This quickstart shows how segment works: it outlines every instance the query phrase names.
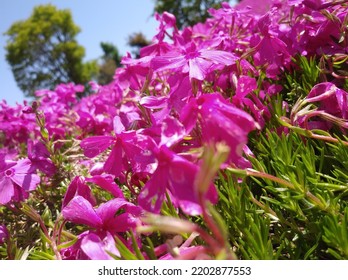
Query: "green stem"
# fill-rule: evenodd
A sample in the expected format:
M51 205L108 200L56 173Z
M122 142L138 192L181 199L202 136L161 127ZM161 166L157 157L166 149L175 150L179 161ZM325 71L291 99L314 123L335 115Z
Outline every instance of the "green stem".
M247 175L250 176L266 179L273 181L286 186L290 189L293 190L297 190L295 186L291 183L282 179L266 173L255 171L247 169ZM304 193L304 194L307 199L322 210L323 211L333 214L336 214L333 210L326 205L317 197L309 191L308 191Z
M203 196L200 196L200 204L202 208L202 212L203 218L206 223L208 227L211 231L213 235L216 239L221 247L224 247L225 243L225 240L222 235L219 229L212 218L212 217L209 212L208 214L205 198L204 200Z
M330 136L319 135L317 134L311 133L310 139L311 138L319 140L322 140L327 142L336 143L341 143L346 146L348 146L348 142L346 141L340 140Z

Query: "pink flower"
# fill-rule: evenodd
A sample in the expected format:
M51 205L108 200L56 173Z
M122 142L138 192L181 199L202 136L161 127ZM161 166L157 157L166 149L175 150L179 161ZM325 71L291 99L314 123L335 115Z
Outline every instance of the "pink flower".
M111 136L94 136L83 139L81 143L81 147L83 150L86 157L92 158L98 155L104 151L115 141L115 137Z
M71 182L68 187L63 200L62 204L62 208L63 208L76 196L81 196L83 197L91 203L91 205L95 206L96 204L96 200L92 193L90 188L85 182L85 178L81 176L76 176Z
M116 256L121 257L121 256L115 245L115 241L113 236L108 232L102 234L90 233L83 237L81 241L80 247L82 251L86 254L89 259L94 260L113 260L112 256L107 252L109 252Z
M94 209L90 202L81 196L77 195L63 208L62 213L64 218L69 221L78 224L83 224L100 231L107 231L113 234L124 232L135 227L139 217L141 214L141 209L133 204L121 198L115 198L105 203L101 204L98 208Z
M203 142L207 143L212 142L214 143L223 142L229 146L230 150L229 161L241 167L245 166L247 163L242 156L243 148L247 143L247 137L249 132L259 127L259 126L249 114L237 108L232 104L228 103L220 94L210 94L208 95L203 95L196 99L192 99L183 110L181 116L181 120L186 128L187 133L190 133L195 126L198 120L201 127L202 133L201 137Z
M0 204L8 204L11 200L18 201L22 200L28 196L28 192L35 190L40 181L39 175L33 174L35 171L32 167L32 162L28 159L23 159L16 162L15 161L5 160L2 158L0 158Z
M93 136L82 140L81 146L84 151L85 156L90 157L95 157L112 145L112 149L104 165L104 171L117 177L124 171L126 171L132 168L134 172L149 172L153 169L151 166L154 160L152 155L147 152L154 149L155 145L150 138L132 131L125 131L125 128L122 123L120 118L118 116L114 118L114 129L116 136Z
M257 84L255 78L241 75L238 79L236 77L235 81L236 93L232 98L232 103L242 110L246 111L250 111L255 120L257 121L260 127L264 127L265 119L270 118L269 108L261 101L264 96L264 92L262 91L258 95L253 91L257 89ZM271 97L271 90L276 90L272 88L268 90L268 93Z
M138 202L145 210L157 213L159 212L165 197L166 191L169 191L172 196L172 198L186 214L192 215L196 215L200 214L202 210L198 200L198 195L195 189L195 181L199 168L197 165L187 160L171 151L165 146L161 146L157 155L158 164L157 168L143 188L138 198ZM215 187L211 185L207 193L207 199L214 203L217 201L217 193Z
M112 194L115 198L124 198L124 195L122 191L119 187L114 181L114 177L112 175L108 174L105 174L101 175L94 175L94 176L90 178L86 178L86 181L89 182L93 183Z
M5 225L0 225L0 245L4 243L5 243L5 242L9 237L9 233Z
M237 57L231 53L219 50L197 49L196 45L193 42L189 47L183 50L182 53L173 52L168 54L156 57L151 61L152 68L156 71L172 70L179 71L183 73L189 73L190 80L194 78L201 81L206 77L208 73L216 69L220 66L233 65L237 59Z
M78 239L76 243L69 247L61 250L61 255L64 260L110 260L114 259L107 253L109 252L116 256L120 257L119 251L117 249L115 245L114 237L108 232L99 232L85 231L77 237Z
M254 16L261 15L267 12L271 8L272 4L274 1L270 0L257 1L253 0L244 0L237 4L236 9L241 10L248 8L249 9L249 13Z
M314 86L306 98L303 102L303 104L313 103L317 103L317 110L308 110L307 106L293 116L293 121L299 125L308 129L314 129L329 130L335 122L339 127L347 129L348 127L348 93L345 91L339 88L334 84L329 82L324 82Z
M324 82L314 86L308 95L306 99L306 103L313 102L319 102L319 110L322 110L337 117L348 120L348 93L345 91L337 87L336 85L329 82Z
M50 155L47 149L43 143L39 141L35 142L31 140L28 140L27 146L28 152L28 158L31 160L33 167L38 169L44 173L49 176L53 176L56 171L56 167L50 159Z
M84 224L91 228L91 230L82 235L77 244L76 244L65 250L63 255L68 259L113 259L107 254L106 250L118 256L119 256L119 253L115 246L114 239L114 234L121 239L123 238L117 234L123 233L131 229L134 229L137 224L142 213L141 208L121 198L115 198L104 203L95 208L94 209L90 202L81 196L77 195L63 208L62 213L63 217L68 221L78 224Z
M174 33L178 31L176 25L176 19L174 15L167 12L165 12L162 14L155 13L155 19L160 22L160 24L158 28L158 33L153 38L160 42L163 42L164 39L167 31L169 29L174 29Z

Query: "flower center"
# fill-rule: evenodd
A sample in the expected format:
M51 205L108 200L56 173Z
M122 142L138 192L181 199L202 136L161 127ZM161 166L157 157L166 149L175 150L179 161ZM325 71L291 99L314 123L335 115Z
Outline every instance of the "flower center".
M5 171L5 176L10 177L14 174L14 172L12 168Z
M185 55L185 59L187 59L187 60L196 58L200 56L200 52L196 51L191 51L193 52L190 52Z

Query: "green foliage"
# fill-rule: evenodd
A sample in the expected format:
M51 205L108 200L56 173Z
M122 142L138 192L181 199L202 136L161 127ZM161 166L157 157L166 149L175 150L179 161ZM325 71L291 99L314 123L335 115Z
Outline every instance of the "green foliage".
M103 51L103 54L101 58L101 62L99 65L99 71L97 79L98 83L102 85L107 84L111 82L115 73L116 68L120 66L121 64L121 58L118 50L117 47L110 43L102 42L100 45Z
M347 160L341 161L348 151L347 147L340 144L326 144L322 141L310 140L305 141L295 133L290 133L285 136L267 130L256 140L252 140L255 147L255 158L250 158L253 164L253 171L239 172L239 177L236 171L231 172L227 170L221 173L217 182L220 198L217 208L223 217L228 228L230 243L235 249L236 255L243 259L347 259L348 229L347 225L348 219L347 195L348 183L347 177L336 176L347 170Z
M140 49L151 44L151 41L148 40L143 33L139 32L138 32L131 34L128 38L128 45L133 48L132 54L137 58L141 57L140 56Z
M97 66L95 61L83 63L83 58L85 54L84 48L77 43L76 39L76 35L80 32L80 28L74 24L70 10L59 10L54 6L49 4L35 7L31 16L26 20L15 22L5 33L8 37L6 48L6 59L10 65L16 81L19 86L26 96L33 96L35 91L39 89L46 88L51 89L59 83L64 83L73 82L77 84L83 84L89 81L92 75L97 73Z
M284 85L285 89L289 92L287 92L285 100L293 104L298 98L302 98L307 95L314 85L321 82L320 72L320 68L317 61L315 57L311 57L310 60L303 56L298 56L295 60L294 58L295 68L291 73L285 73L286 81Z
M162 13L166 11L176 16L176 20L177 26L180 29L187 26L191 26L199 22L203 22L209 17L208 8L218 8L223 1L224 0L182 0L178 1L174 0L156 0L155 7L155 12Z
M285 134L284 123L279 121L279 117L290 118L291 111L298 99L304 99L315 84L331 80L332 72L328 71L331 62L336 72L345 68L344 63L337 62L341 58L311 58L299 57L294 60L295 66L280 82L284 87L281 93L271 98L269 107L273 115L264 130L251 134L248 145L255 155L248 157L252 164L252 169L242 170L229 168L220 172L216 184L219 190L220 200L216 208L222 217L228 230L229 242L239 259L347 259L348 229L348 205L347 201L348 185L348 152L347 139L341 131L336 130L324 134L320 131L312 132L325 137L319 140L306 130L295 127ZM290 110L284 110L283 99L288 102ZM328 140L336 139L334 141L323 141L326 136Z

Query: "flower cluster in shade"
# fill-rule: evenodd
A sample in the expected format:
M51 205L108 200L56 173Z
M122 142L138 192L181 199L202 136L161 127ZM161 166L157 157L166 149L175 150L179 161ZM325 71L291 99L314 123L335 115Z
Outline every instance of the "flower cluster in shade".
M92 81L89 86L94 93L79 100L76 95L85 91L84 86L69 84L57 86L55 90L41 90L36 93L40 104L36 111L27 104L10 107L3 101L0 105L0 204L6 204L27 199L30 192L36 189L42 179L52 177L56 169L45 146L40 140L40 130L35 121L40 113L51 140L64 140L68 135L80 142L81 153L86 157L75 163L87 169L88 176L76 176L67 188L62 207L62 215L68 222L85 225L89 229L79 235L77 243L62 252L65 259L108 259L112 257L106 251L119 255L114 243L114 237L134 228L140 223L139 219L145 211L159 213L162 205L169 198L177 210L189 215L200 215L202 210L198 195L196 178L201 166L201 148L209 144L223 143L229 147L230 152L225 164L240 168L246 168L251 166L246 156L249 150L247 145L250 132L262 129L271 116L272 105L269 98L281 92L284 88L277 82L285 71L292 71L292 58L301 55L308 57L348 52L347 41L339 43L342 27L347 21L347 8L340 5L329 5L321 0L291 1L265 1L263 8L257 1L245 0L235 7L223 2L221 9L209 9L211 16L206 22L180 30L176 28L174 16L168 13L156 14L159 26L151 45L141 48L140 57L136 59L127 54L122 60L123 67L117 69L112 82L104 87ZM317 104L317 110L323 118L312 120L307 117L297 117L297 124L306 128L330 128L328 115L347 120L347 92L340 88L340 80L334 80L316 85L309 94L306 101ZM91 188L101 188L112 196L111 200L100 202L94 197ZM212 183L205 193L205 199L213 203L217 202L219 194ZM120 186L126 186L134 196L131 201L125 197ZM324 8L335 15L335 21L331 21L320 11ZM23 145L27 148L25 159L19 147Z

